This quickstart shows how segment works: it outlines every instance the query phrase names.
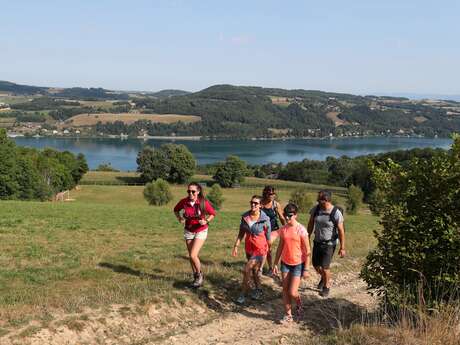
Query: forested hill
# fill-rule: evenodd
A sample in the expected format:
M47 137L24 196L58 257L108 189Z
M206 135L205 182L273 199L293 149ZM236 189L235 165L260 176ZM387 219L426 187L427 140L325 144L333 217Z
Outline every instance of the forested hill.
M455 132L460 132L460 103L454 101L416 100L401 97L365 96L309 90L291 90L246 86L216 85L194 93L178 90L165 90L157 92L115 91L98 88L53 88L29 86L0 81L0 106L3 110L0 116L15 120L16 125L24 120L45 122L52 130L54 125L67 127L72 132L72 120L62 125L52 123L67 120L75 115L105 113L120 114L125 113L194 115L199 116L201 121L190 123L177 122L169 123L160 123L143 118L133 123L127 123L115 116L113 122L100 123L78 131L84 131L86 135L115 135L126 134L130 136L157 135L184 135L243 138L260 137L310 137L382 135L417 135L446 137Z
M431 136L435 135L446 136L455 131L460 131L460 103L445 101L440 102L426 101L412 101L406 98L368 96L301 90L290 90L256 87L224 85L216 85L195 93L161 100L141 99L136 101L136 105L151 112L198 115L202 118L202 122L176 128L176 132L180 134L220 135L245 137L256 136L264 137L281 136L326 136L331 134L335 136L348 135L386 135L390 134L425 135Z

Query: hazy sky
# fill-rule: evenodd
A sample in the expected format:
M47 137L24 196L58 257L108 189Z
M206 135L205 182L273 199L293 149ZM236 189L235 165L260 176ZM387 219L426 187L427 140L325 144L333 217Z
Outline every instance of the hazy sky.
M391 0L283 1L260 0L230 1L206 0L122 1L110 0L47 1L0 0L0 80L43 86L78 86L133 90L155 90L173 88L194 91L219 83L289 88L298 88L357 93L377 93L402 92L460 94L460 1Z

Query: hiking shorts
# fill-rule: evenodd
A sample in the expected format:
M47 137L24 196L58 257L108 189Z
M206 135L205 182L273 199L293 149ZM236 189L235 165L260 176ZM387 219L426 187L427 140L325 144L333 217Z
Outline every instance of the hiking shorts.
M191 232L187 230L184 230L184 239L186 240L190 240L199 239L206 240L208 232L208 230L204 230L199 232Z
M291 273L291 276L297 277L301 277L302 276L305 269L305 263L301 263L296 265L290 265L286 264L283 262L281 262L280 268L282 273Z
M336 246L337 245L331 245L327 243L324 243L314 242L313 248L312 261L313 267L320 267L325 269L329 269L332 259Z

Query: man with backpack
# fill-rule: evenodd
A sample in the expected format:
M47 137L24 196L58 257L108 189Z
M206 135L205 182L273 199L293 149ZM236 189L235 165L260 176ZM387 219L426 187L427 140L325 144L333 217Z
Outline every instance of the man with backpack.
M332 192L323 190L318 193L318 204L310 210L310 219L308 225L308 231L309 237L313 231L315 235L314 239L312 259L312 263L315 269L321 277L318 287L320 296L325 297L329 295L331 284L331 279L330 264L337 244L340 243L339 252L339 257L345 257L345 246L344 221L343 212L339 207L333 205L331 201L332 197Z

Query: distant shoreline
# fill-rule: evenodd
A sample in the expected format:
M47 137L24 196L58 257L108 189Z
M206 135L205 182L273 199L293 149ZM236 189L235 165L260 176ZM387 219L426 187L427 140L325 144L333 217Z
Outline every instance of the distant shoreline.
M242 140L253 141L277 141L300 140L332 140L366 138L409 138L432 139L451 139L451 137L445 137L439 136L432 137L417 135L373 135L351 136L345 136L337 137L333 136L315 137L275 137L271 138L259 137L237 138L227 137L217 137L195 136L122 136L118 135L106 136L92 136L70 135L58 135L34 136L12 133L7 133L8 138L34 138L39 139L43 138L62 139L114 139L123 141L128 139L147 140L153 139L154 140L172 140L197 141L204 140L202 141L217 140L233 140L238 141Z

